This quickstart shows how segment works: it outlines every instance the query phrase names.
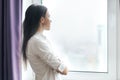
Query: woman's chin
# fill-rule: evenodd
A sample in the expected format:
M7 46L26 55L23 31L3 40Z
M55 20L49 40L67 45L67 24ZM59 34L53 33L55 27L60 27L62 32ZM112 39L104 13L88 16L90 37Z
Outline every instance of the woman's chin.
M45 30L50 30L50 28L46 28Z

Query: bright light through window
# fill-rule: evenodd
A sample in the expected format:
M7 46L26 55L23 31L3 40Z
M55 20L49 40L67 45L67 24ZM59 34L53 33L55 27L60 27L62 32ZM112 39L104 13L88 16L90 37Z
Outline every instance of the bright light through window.
M88 71L103 72L107 72L107 0L43 0L43 5L47 6L50 14L51 16L52 23L51 24L51 31L46 33L50 39L52 43L54 48L55 54L58 54L68 66L71 71Z

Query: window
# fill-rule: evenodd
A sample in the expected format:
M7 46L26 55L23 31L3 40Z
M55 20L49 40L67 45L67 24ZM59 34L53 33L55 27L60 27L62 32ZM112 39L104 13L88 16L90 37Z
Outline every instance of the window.
M117 47L116 40L116 14L117 10L116 12L118 6L119 0L83 0L83 2L79 2L82 0L42 0L42 2L43 4L47 6L51 15L52 22L51 26L51 30L50 32L46 32L46 34L51 41L53 45L54 50L62 57L64 57L64 59L68 65L72 65L74 64L78 66L70 66L70 71L68 75L66 76L61 76L63 80L110 80L116 80L116 45ZM75 54L78 53L83 54L84 50L86 53L86 51L89 46L85 47L78 42L80 45L80 47L76 48L74 47L77 47L73 45L77 45L79 44L75 44L79 38L81 39L82 36L82 40L78 40L81 41L83 40L85 42L84 40L90 40L90 42L94 42L97 47L98 48L97 50L95 46L92 48L90 45L90 52L92 52L92 50L94 54L90 53L93 55L88 56L85 52L85 55L79 56L80 60L79 62L77 58L70 58L69 54L67 53L73 51L75 53L71 54L74 56L79 54ZM24 71L22 66L22 80L33 80L31 68L29 66L27 70L28 71ZM36 3L41 2L41 0L29 0L25 1L25 0L23 2L23 14L26 8L26 6L30 5L32 3ZM88 67L85 67L81 68L81 65L83 66L83 65L86 66L85 64L86 63L82 64L81 63L81 60L85 60L83 62L87 62L89 64ZM64 47L63 43L67 44L67 46L70 42L70 46L72 49L68 46L66 50L66 45ZM82 12L77 12L77 8L78 10L82 10ZM104 53L99 55L98 56L99 53L98 52L99 52ZM70 37L76 39L69 39ZM99 51L97 52L95 54L95 50ZM84 6L82 7L76 7L78 6ZM77 27L79 23L80 27ZM87 25L93 25L89 27ZM90 33L88 34L84 34L82 33ZM96 61L98 61L99 65L98 65ZM98 67L96 69L96 65L100 67ZM94 6L97 8L92 8ZM60 38L63 36L65 38ZM95 66L91 64L93 64L94 62ZM65 17L60 17L60 16L64 16ZM82 26L86 26L87 27L82 27ZM70 14L68 14L68 10L69 12ZM23 16L23 20L24 18L24 14ZM85 17L82 15L86 15ZM72 4L70 3L71 1L72 3ZM74 15L72 15L73 12ZM93 49L93 48L95 49L94 51ZM75 60L74 61L74 62L71 61ZM80 67L77 67L79 66L80 64ZM77 24L72 24L75 23ZM87 37L88 39L85 38ZM96 10L96 14L95 12ZM71 29L72 27L72 31ZM89 60L88 58L89 56Z
M43 5L47 6L49 11L51 15L52 22L51 29L51 35L52 37L51 42L54 42L51 44L55 44L52 46L56 46L54 48L55 53L58 53L66 63L69 67L70 71L83 71L102 72L107 72L107 0L43 0ZM49 34L48 38L50 36Z

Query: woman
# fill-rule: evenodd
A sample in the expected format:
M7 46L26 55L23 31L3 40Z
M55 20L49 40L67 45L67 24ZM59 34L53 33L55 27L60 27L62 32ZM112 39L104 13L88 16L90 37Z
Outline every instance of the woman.
M26 10L24 23L23 24L23 44L22 49L24 62L27 64L27 60L28 60L35 74L35 79L38 80L59 80L58 75L59 73L65 75L66 75L68 71L66 66L54 55L50 45L49 46L49 41L47 39L43 34L43 31L46 30L50 30L50 22L51 22L49 18L50 16L48 11L46 7L41 5L37 5L31 4L33 5L29 6L27 10Z

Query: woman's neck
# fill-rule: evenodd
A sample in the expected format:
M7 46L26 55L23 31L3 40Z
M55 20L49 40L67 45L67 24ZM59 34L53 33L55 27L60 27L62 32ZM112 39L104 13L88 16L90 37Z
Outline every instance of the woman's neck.
M44 29L43 26L40 26L37 32L39 32L43 34Z

